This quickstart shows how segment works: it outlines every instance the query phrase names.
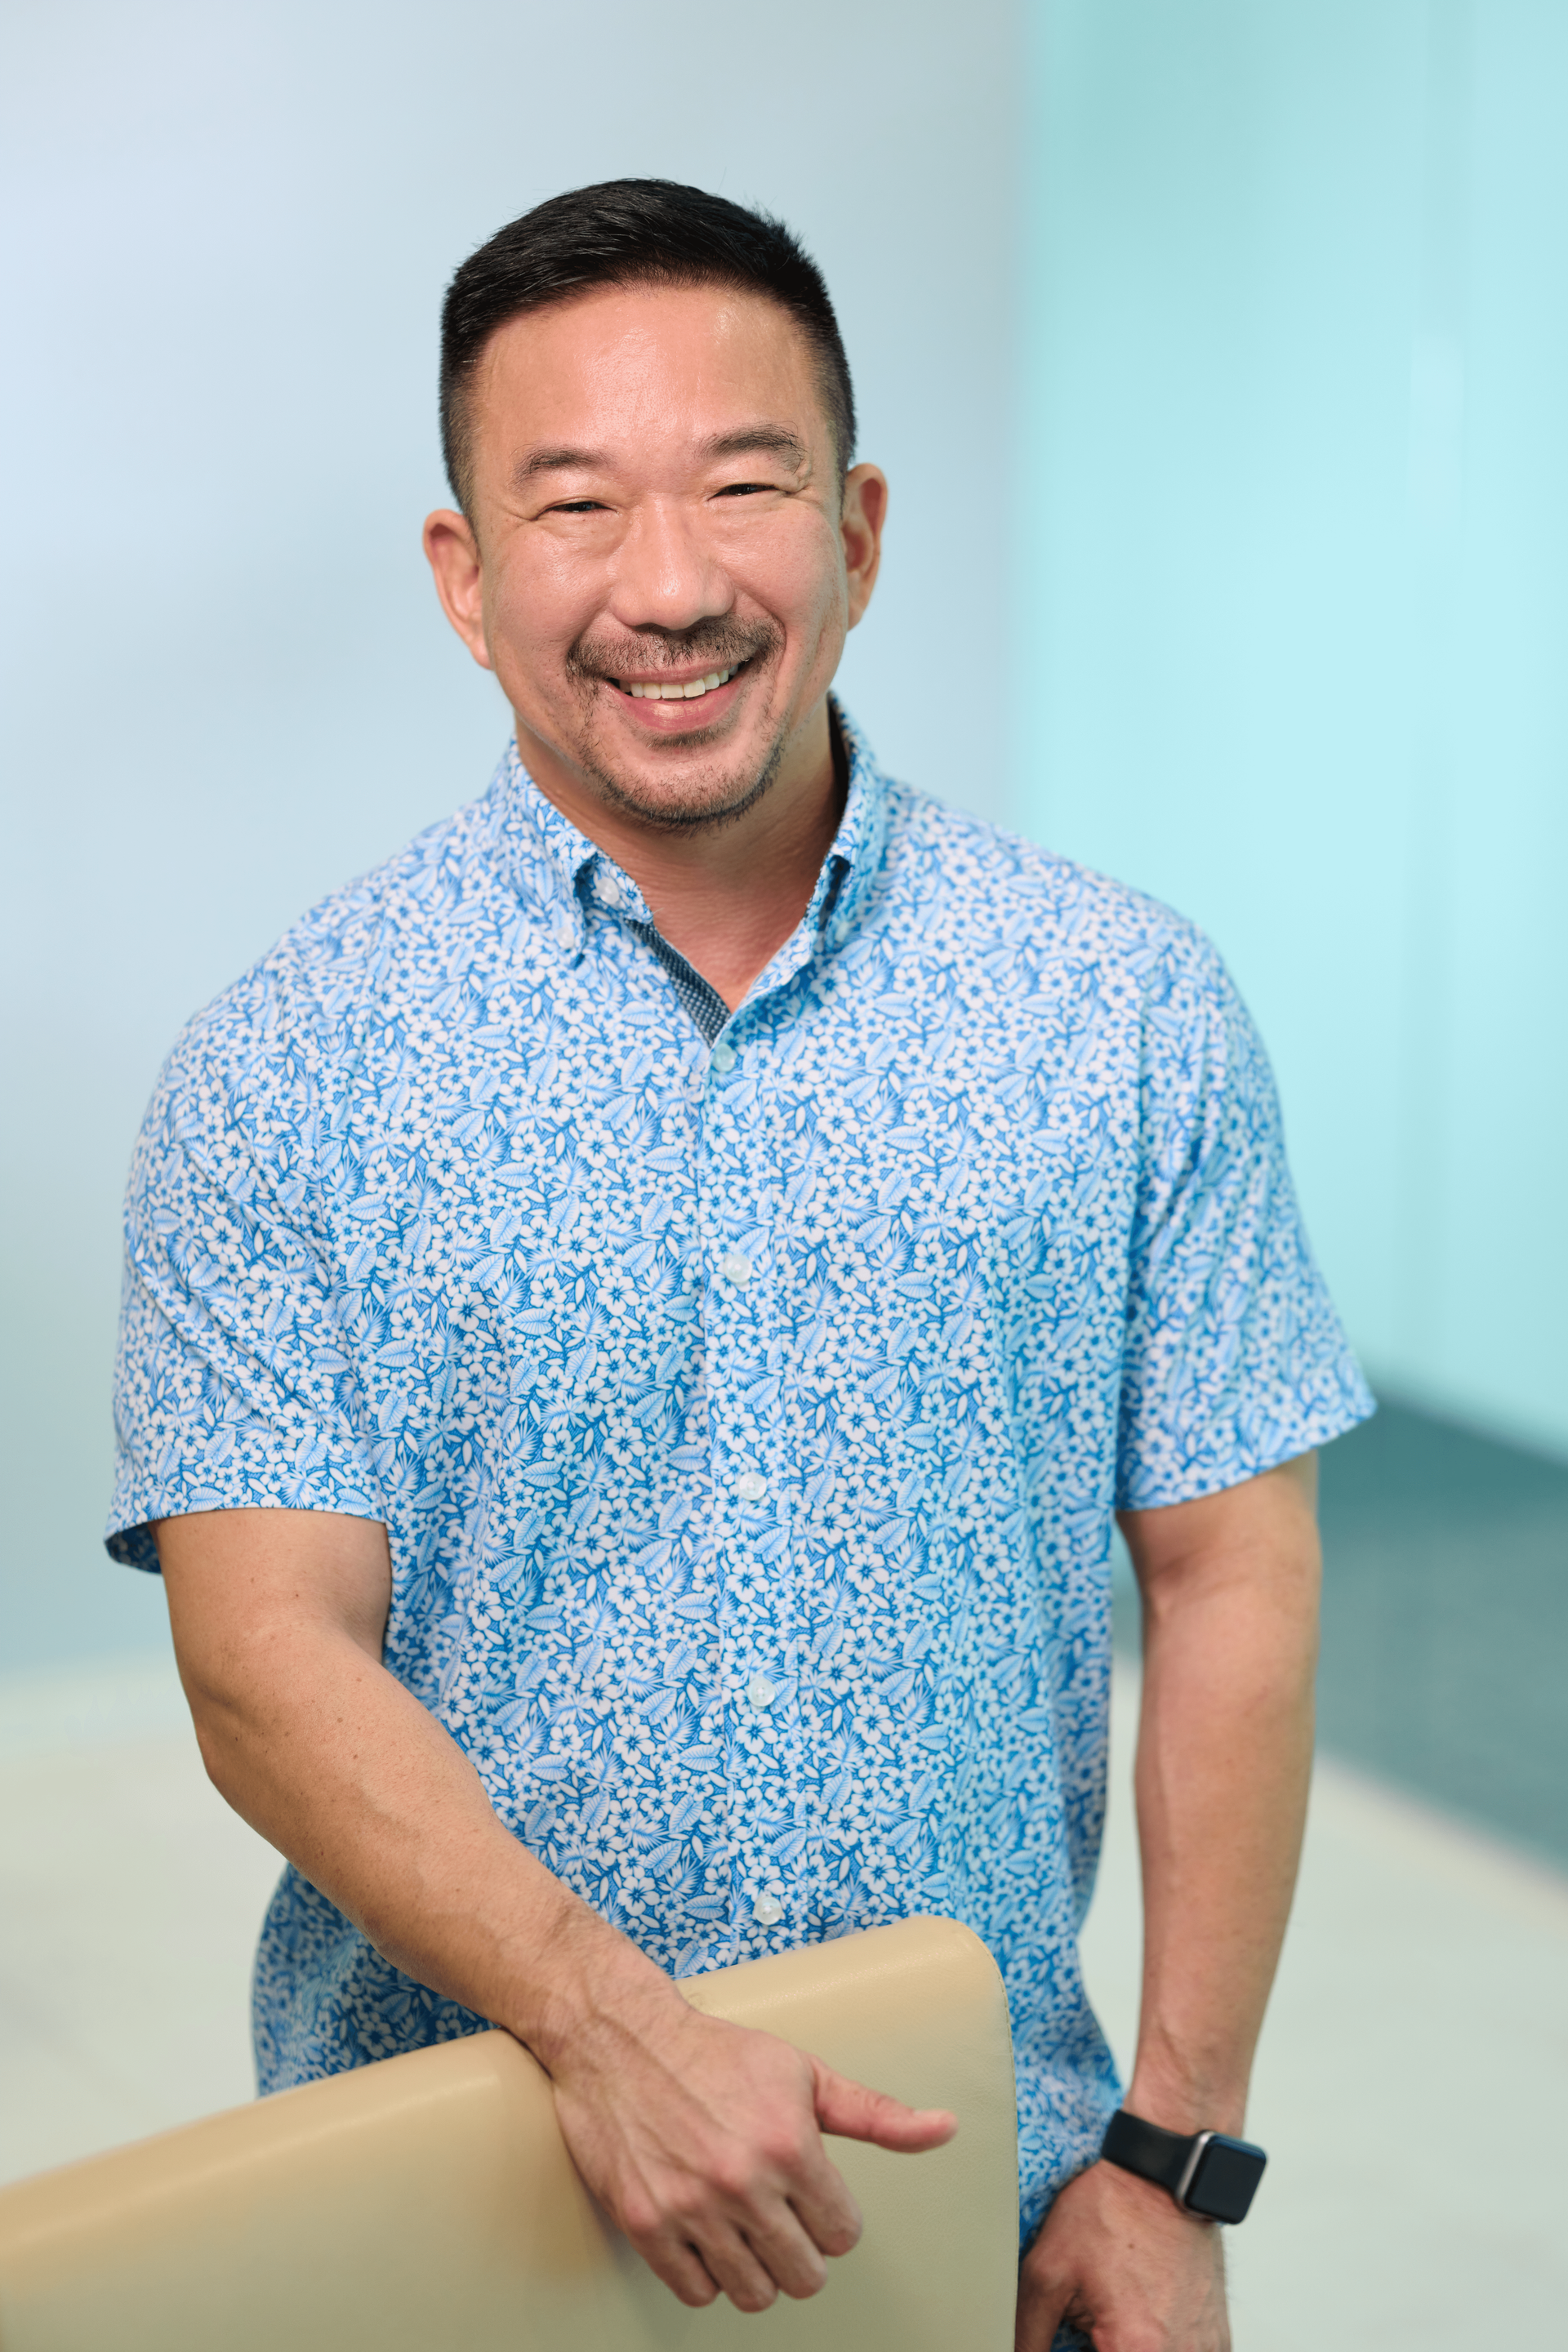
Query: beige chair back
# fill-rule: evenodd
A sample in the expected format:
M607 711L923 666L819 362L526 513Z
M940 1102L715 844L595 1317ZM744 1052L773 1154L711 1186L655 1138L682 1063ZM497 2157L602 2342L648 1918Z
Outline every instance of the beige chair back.
M1016 2138L1011 2050L1004 1987L984 1946L956 1922L924 1917L684 1981L685 1995L704 2011L775 2032L911 2105L951 2107L961 2129L946 2148L910 2158L835 2139L831 2150L864 2211L864 2237L815 2299L742 2317L726 2301L697 2312L679 2305L604 2220L564 2152L547 2078L522 2047L500 2031L390 2059L0 2189L0 2352L738 2352L798 2347L834 2352L1009 2352L1016 2271Z

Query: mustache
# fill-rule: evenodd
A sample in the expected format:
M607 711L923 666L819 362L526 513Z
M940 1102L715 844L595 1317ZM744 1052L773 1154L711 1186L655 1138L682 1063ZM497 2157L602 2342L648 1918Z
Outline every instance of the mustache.
M704 670L733 667L782 649L784 632L767 622L740 623L717 619L699 622L685 630L645 629L614 638L586 633L573 645L566 656L567 672L583 680L615 680L628 673L700 663Z

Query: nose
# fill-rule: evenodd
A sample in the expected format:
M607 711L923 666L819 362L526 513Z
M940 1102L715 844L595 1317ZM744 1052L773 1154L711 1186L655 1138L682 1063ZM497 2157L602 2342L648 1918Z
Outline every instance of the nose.
M734 603L734 586L703 539L700 517L675 499L652 498L637 504L618 548L610 603L612 615L626 627L680 631L728 613Z

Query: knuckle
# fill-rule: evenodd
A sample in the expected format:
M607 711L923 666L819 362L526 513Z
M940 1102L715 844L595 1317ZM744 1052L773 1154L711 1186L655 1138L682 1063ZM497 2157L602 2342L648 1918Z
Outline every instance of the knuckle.
M809 2140L805 2129L788 2120L778 2120L770 2124L758 2137L758 2152L763 2162L775 2171L794 2174L809 2159Z
M710 2218L712 2200L709 2187L698 2179L682 2181L671 2190L665 2202L662 2219L682 2237L689 2236L700 2225Z
M644 2244L652 2241L658 2232L663 2218L650 2198L638 2190L623 2195L618 2217L622 2230L629 2240L641 2250Z
M714 2188L727 2203L744 2206L751 2202L757 2186L757 2168L749 2151L738 2148L727 2154L711 2168L710 2178Z

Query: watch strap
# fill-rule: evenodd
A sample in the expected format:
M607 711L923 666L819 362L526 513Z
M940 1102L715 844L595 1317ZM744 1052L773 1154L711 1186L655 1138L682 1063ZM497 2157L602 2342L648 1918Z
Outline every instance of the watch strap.
M1215 2130L1204 2130L1189 2137L1166 2130L1124 2110L1118 2110L1109 2124L1101 2147L1101 2157L1167 2190L1180 2209L1204 2220L1233 2224L1246 2219L1268 2162L1266 2152L1256 2145Z
M1100 2152L1102 2158L1162 2187L1176 2198L1191 2161L1197 2135L1184 2135L1164 2129L1119 2108L1107 2126Z

